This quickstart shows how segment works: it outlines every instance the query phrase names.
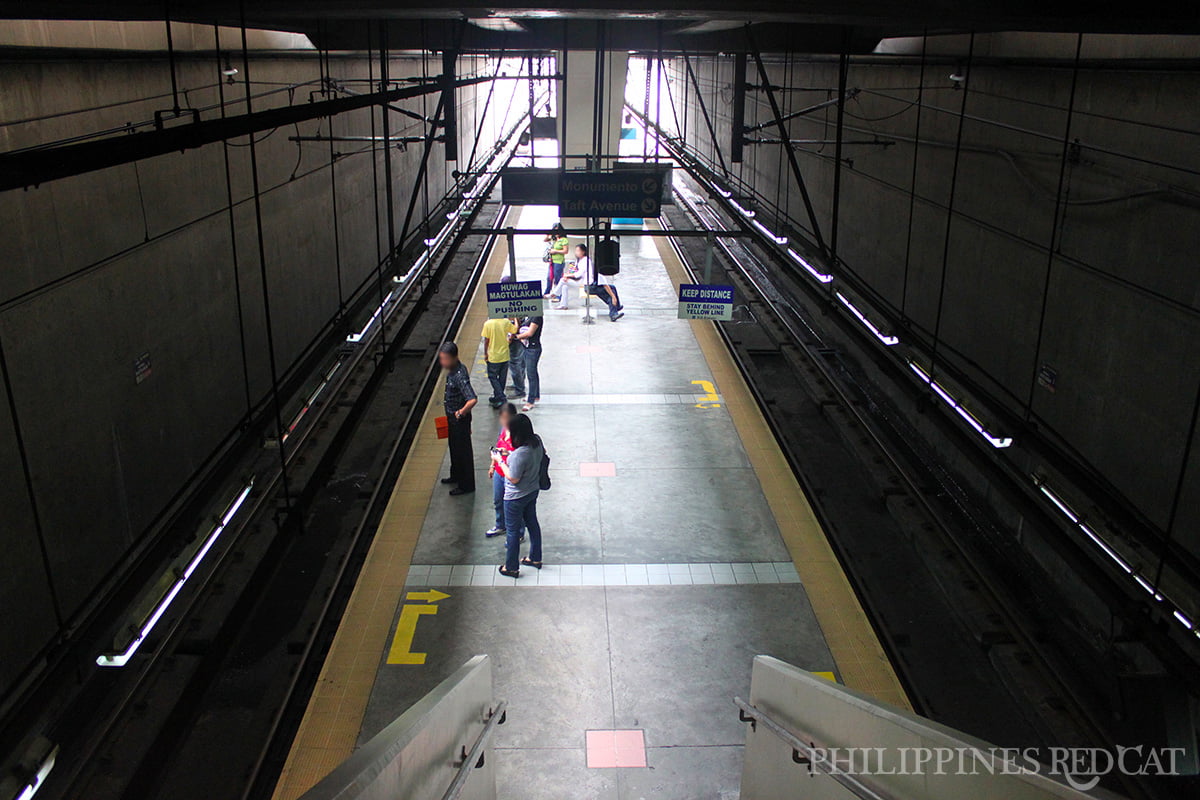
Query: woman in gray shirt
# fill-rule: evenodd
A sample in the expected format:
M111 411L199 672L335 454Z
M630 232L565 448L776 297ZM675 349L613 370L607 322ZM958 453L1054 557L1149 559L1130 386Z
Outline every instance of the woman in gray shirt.
M545 452L540 438L535 435L531 421L525 414L516 414L507 424L513 448L506 461L501 461L494 452L492 457L497 471L505 477L504 500L504 511L506 534L506 563L498 569L502 575L515 578L520 576L520 565L542 569L542 551L541 530L536 514L536 503L540 488L541 467ZM520 559L520 541L527 527L531 546L528 557Z

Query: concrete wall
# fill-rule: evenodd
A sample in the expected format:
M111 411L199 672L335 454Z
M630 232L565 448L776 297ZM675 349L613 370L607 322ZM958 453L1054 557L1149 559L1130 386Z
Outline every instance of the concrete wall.
M875 291L877 308L911 321L915 337L930 342L938 330L939 352L1015 414L1031 413L1043 431L1097 470L1159 527L1167 527L1200 380L1200 276L1194 265L1200 242L1200 168L1196 137L1200 124L1200 76L1190 71L1092 66L1080 72L1070 138L1081 143L1065 174L1064 209L1052 260L1049 253L1072 72L1068 68L989 63L971 69L966 122L951 215L944 295L939 305L958 113L963 93L948 76L963 66L952 61L929 64L922 79L919 63L852 59L847 87L864 90L847 107L847 138L892 140L893 146L847 145L842 180L839 253L844 266ZM731 170L802 228L809 223L780 145L747 145L745 161ZM830 99L838 86L836 60L775 60L767 66L773 82L794 89L779 93L784 113ZM692 60L725 159L729 158L732 57ZM797 156L827 239L832 221L833 145L801 144ZM686 106L686 139L717 166L718 158L681 60L669 65L675 107ZM1186 473L1175 537L1200 554L1200 463ZM831 108L789 122L791 139L834 139L835 110ZM752 91L747 98L746 124L772 119L765 95ZM1054 392L1036 385L1036 373L1043 364L1058 373ZM760 218L783 229L789 224L760 209ZM664 125L675 128L668 105L664 105ZM760 83L751 58L748 80ZM918 87L924 85L918 130ZM755 136L779 138L774 127ZM916 195L910 224L910 190Z
M37 188L0 194L0 266L0 338L12 401L0 403L0 547L5 553L0 605L9 611L0 627L0 694L57 631L51 592L57 593L59 617L69 619L202 464L269 392L271 380L249 151L245 138L48 183ZM331 169L328 143L290 143L288 135L330 133L329 119L257 135L266 275L277 369L284 375L334 319L355 288L370 280L386 243L383 158L368 142L337 142L339 157ZM127 60L22 60L0 64L0 122L59 114L45 121L0 126L0 150L6 151L147 119L171 105L166 62L134 57ZM316 84L287 91L287 85L318 81L318 61L306 55L254 58L249 70L254 92L280 91L254 101L255 109L307 101ZM211 58L188 58L178 64L185 105L203 107L206 118L217 116L219 63ZM393 153L396 228L400 227L420 157L419 144ZM460 152L465 165L487 84L459 92ZM372 110L358 110L331 120L334 135L370 135ZM452 180L439 145L432 156L426 194L435 203ZM494 101L479 150L486 151L509 113L508 126L517 118L509 103ZM334 57L330 73L339 80L367 78L367 60ZM420 58L396 58L390 67L394 79L422 75ZM34 497L27 491L15 441L14 410L28 457ZM228 114L243 113L244 86L224 85ZM422 123L392 113L393 135L418 135ZM148 352L153 372L142 383L135 381L135 361ZM402 102L404 106L432 116L437 96ZM463 58L459 74L486 69L484 62ZM32 501L41 517L42 542L35 535ZM226 154L234 209L227 209ZM440 60L430 56L429 72L440 73ZM415 219L428 213L423 196ZM86 114L64 112L103 106Z

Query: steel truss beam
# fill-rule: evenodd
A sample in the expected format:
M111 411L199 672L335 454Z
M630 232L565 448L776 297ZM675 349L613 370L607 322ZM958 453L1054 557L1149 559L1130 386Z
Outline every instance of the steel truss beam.
M0 191L35 186L49 181L104 169L169 153L193 149L209 144L314 119L322 118L376 105L381 105L445 90L447 85L439 79L400 88L355 96L295 105L180 125L176 127L112 137L94 141L0 155ZM491 81L491 76L454 80L455 88Z
M755 47L751 32L747 26L745 34L766 93L779 134L795 181L800 192L811 227L814 238L823 257L829 259L830 253L821 232L815 210L801 171L774 91L771 87L771 82L760 53Z
M830 99L789 113L779 119L785 122L831 106L839 105L842 101L838 96ZM762 130L776 123L771 120L751 126L747 126L742 129L744 133L751 133ZM846 99L852 99L860 93L860 89L855 88L847 90Z

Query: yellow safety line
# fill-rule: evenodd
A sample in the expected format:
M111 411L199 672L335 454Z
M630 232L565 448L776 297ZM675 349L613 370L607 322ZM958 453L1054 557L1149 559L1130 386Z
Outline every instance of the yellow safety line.
M295 800L353 753L382 655L393 635L392 619L402 601L407 573L446 451L446 441L437 439L434 419L442 414L441 393L443 382L440 378L425 411L417 436L407 456L343 616L274 791L273 800ZM507 261L507 245L499 238L485 267L485 279L479 282L459 330L464 361L472 364L486 313L484 286L488 277L499 277Z
M746 450L808 596L844 684L909 711L912 707L885 653L804 494L750 390L729 353L713 322L693 319L691 327ZM687 278L682 264L665 239L654 237L659 253L676 288Z

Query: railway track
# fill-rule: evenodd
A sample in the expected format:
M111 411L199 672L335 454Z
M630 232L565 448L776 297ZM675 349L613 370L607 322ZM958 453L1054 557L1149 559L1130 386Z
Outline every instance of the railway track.
M879 405L888 401L862 382L861 372L845 361L840 346L822 330L835 323L798 281L786 278L789 269L742 239L717 238L711 282L733 284L740 303L734 320L717 326L766 415L918 712L1003 746L1114 746L1087 697L1080 696L1069 660L1052 650L1038 626L1007 593L1003 581L967 542L987 526L988 537L996 537L995 524L945 472L922 469L903 448L903 433L888 427L898 415ZM686 186L677 188L678 205L664 217L664 227L698 227L709 231L738 226L737 215L704 198L703 176L691 172ZM695 281L706 256L702 239L675 239L671 242ZM1112 787L1133 798L1167 796L1129 778Z
M269 797L327 647L436 380L435 350L456 330L492 246L492 240L462 235L476 218L497 228L508 209L488 200L499 169L513 156L520 122L498 144L465 204L404 274L388 280L361 313L358 324L290 405L280 446L271 441L245 460L235 482L237 503L216 514L225 519L190 576L148 634L139 638L120 669L100 669L88 676L47 735L59 746L57 765L38 797L139 798ZM447 209L439 205L432 218L442 218Z

